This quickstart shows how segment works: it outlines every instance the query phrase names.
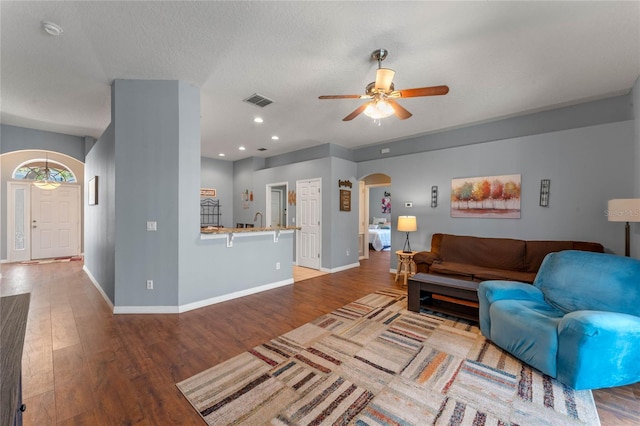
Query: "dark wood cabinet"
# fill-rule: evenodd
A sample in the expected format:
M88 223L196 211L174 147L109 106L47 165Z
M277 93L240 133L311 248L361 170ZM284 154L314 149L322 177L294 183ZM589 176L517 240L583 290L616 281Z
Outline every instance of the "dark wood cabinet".
M22 413L26 407L22 404L21 372L22 358L30 298L30 294L19 294L19 295L0 297L0 402L0 425L22 425Z

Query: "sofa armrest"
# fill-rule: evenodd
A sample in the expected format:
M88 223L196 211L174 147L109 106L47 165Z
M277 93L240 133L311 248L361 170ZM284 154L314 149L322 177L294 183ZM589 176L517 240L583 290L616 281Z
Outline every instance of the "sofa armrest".
M413 258L414 262L417 263L427 263L425 264L430 265L435 261L440 261L439 257L436 253L428 251L422 251L417 253L416 253Z
M640 318L632 315L610 312L585 310L572 312L564 316L558 326L558 379L576 389L591 389L626 385L640 381Z
M491 334L491 327L489 311L491 304L499 300L511 299L512 300L538 300L543 301L544 297L541 291L530 284L516 281L491 280L481 282L478 289L479 311L479 320L481 332L485 337L490 338Z

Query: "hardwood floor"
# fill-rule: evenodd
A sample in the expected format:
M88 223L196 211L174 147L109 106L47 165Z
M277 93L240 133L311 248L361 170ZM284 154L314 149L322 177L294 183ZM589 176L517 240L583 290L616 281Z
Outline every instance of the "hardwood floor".
M177 390L175 383L378 289L391 287L404 288L389 272L389 252L371 252L371 260L361 261L361 267L313 278L288 286L176 315L114 315L82 270L81 262L57 263L38 265L2 265L1 295L32 292L23 360L23 395L27 408L24 425L177 425L202 424L201 419ZM603 425L640 425L640 384L612 389L593 391Z

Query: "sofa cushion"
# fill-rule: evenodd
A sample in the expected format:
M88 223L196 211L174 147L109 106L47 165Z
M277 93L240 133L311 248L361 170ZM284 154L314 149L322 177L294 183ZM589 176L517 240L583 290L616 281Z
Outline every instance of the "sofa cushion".
M440 247L440 257L443 261L459 263L465 263L489 268L504 269L518 271L524 271L525 244L524 240L497 238L489 238L444 234Z
M529 272L537 272L544 258L548 253L566 250L571 250L573 247L573 241L526 241L525 270Z
M547 255L543 262L533 284L542 291L548 303L566 313L581 310L591 310L623 313L640 317L640 286L636 278L640 276L640 262L636 259L608 254L568 250Z
M574 250L587 251L593 252L604 253L604 248L601 243L585 242L579 241L575 241L574 240L572 249Z
M491 323L490 338L493 342L513 355L548 375L552 377L557 377L558 325L564 315L564 313L539 300L499 300L490 305L489 314Z
M544 258L548 253L566 250L576 250L596 252L604 253L604 249L602 245L598 243L575 241L526 241L525 270L529 272L537 272Z
M524 272L493 268L453 262L434 262L429 268L429 272L444 274L450 274L470 277L477 280L511 280L531 283L535 280L536 273Z

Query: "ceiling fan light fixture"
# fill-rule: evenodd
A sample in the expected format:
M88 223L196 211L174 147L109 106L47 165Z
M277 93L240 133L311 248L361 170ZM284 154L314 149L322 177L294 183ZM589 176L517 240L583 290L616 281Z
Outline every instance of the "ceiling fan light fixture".
M392 105L384 100L375 100L369 102L364 110L364 114L373 119L377 120L388 117L394 114L395 112Z
M395 74L394 70L386 68L379 68L376 72L375 89L382 90L386 91L390 89L391 84Z

